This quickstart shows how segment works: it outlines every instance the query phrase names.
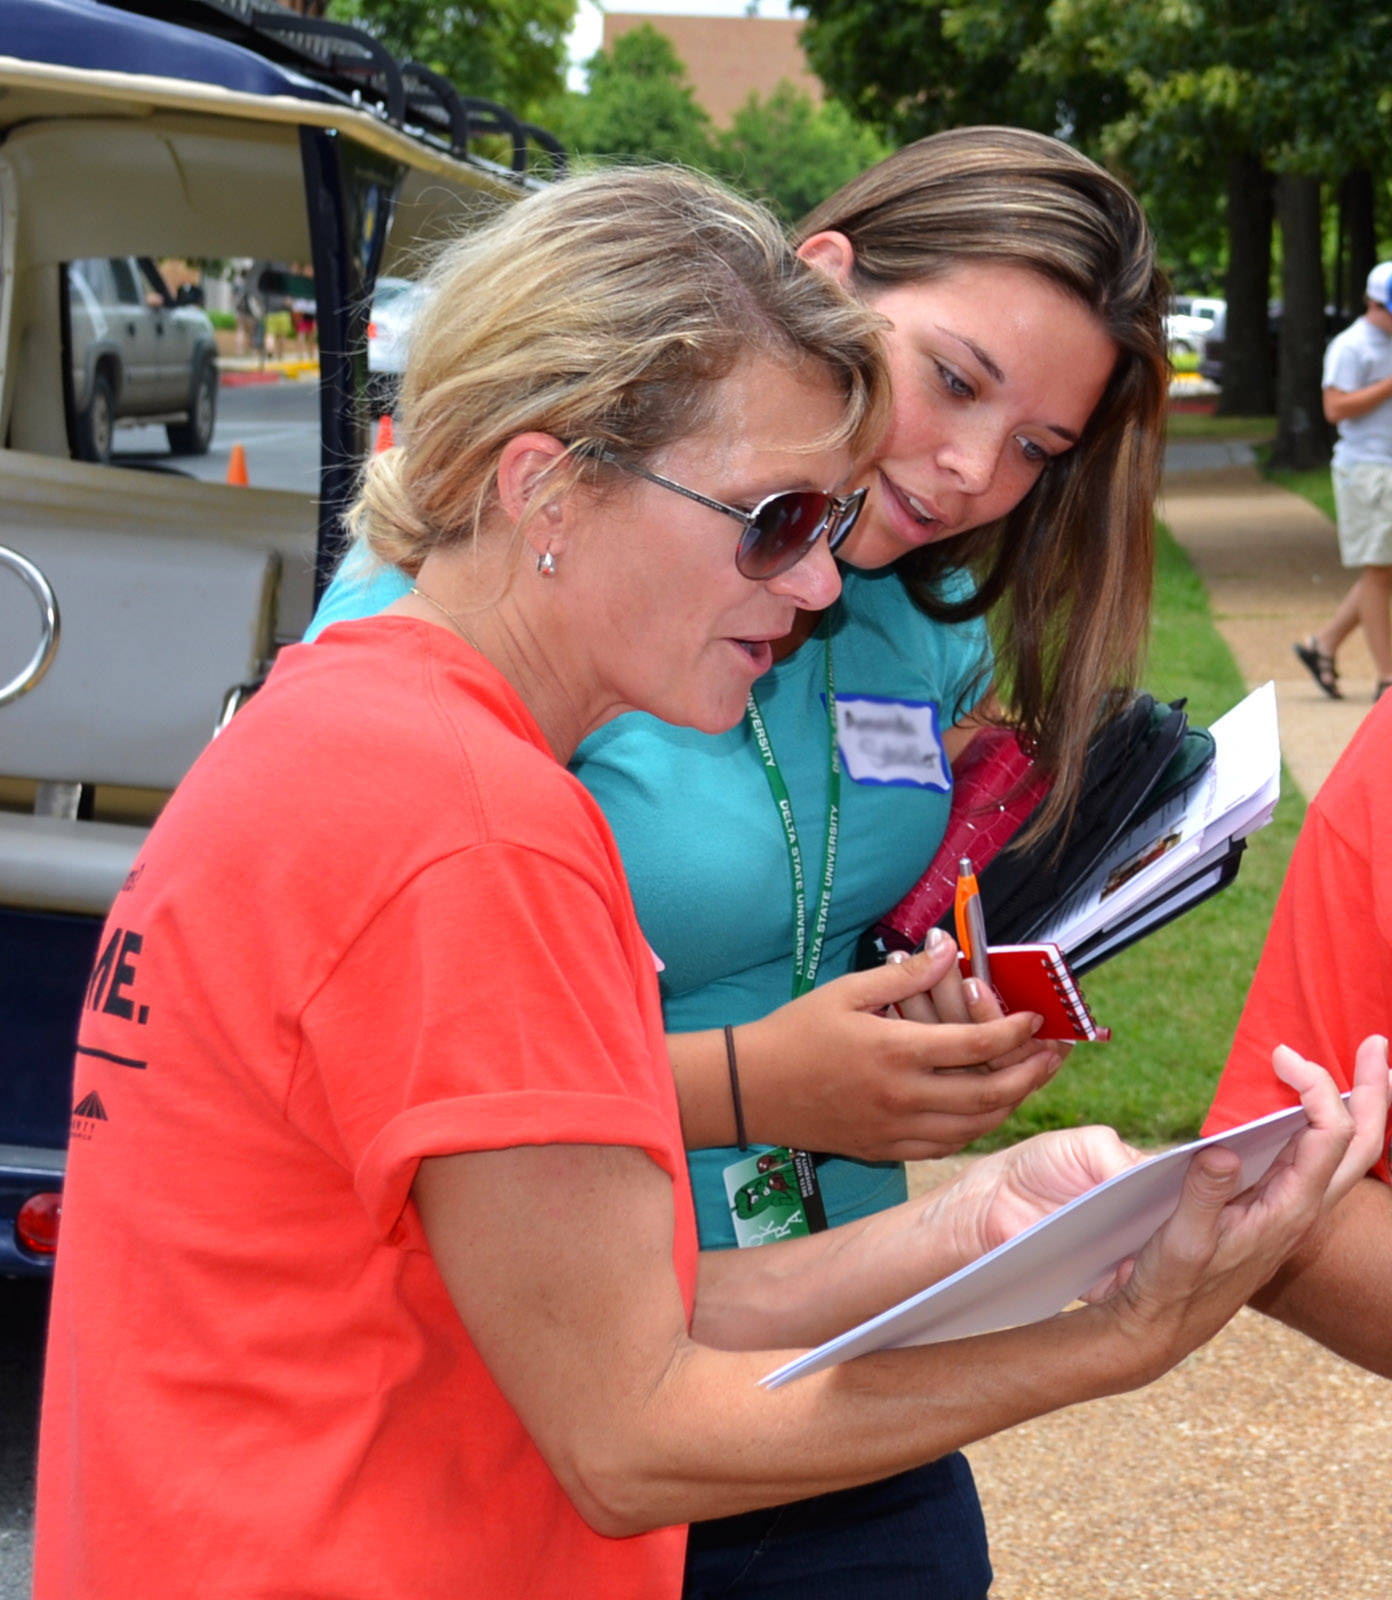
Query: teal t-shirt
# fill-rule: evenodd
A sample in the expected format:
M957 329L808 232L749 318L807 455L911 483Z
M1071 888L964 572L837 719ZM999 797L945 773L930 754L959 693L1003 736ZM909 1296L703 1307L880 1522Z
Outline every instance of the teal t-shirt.
M604 726L581 745L571 766L603 808L617 840L644 934L665 966L660 981L667 1027L675 1033L754 1021L791 999L793 979L793 897L787 840L748 721L716 737L666 724L644 713L629 713ZM830 626L843 774L836 873L820 982L852 970L857 939L916 882L940 844L949 811L951 779L939 742L941 732L969 710L987 683L990 656L983 624L942 627L917 610L894 572L850 572ZM788 788L811 895L816 893L825 848L829 773L825 645L821 632L758 681L756 692L776 758ZM883 1209L907 1196L902 1166L831 1159L817 1168L830 1225ZM307 638L335 622L374 613L408 591L409 579L353 554L329 587ZM740 1152L725 1148L688 1153L703 1248L735 1244L723 1174Z
M376 614L408 593L412 582L399 568L382 564L371 557L362 545L355 543L349 548L318 605L303 638L305 642L311 641L335 622L353 620Z

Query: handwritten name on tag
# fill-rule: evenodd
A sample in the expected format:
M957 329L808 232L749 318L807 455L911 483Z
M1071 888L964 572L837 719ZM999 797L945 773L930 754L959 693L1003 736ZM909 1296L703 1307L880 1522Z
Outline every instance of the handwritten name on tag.
M858 783L925 787L944 792L951 789L951 777L940 734L937 703L838 695L836 705L838 739L845 770Z

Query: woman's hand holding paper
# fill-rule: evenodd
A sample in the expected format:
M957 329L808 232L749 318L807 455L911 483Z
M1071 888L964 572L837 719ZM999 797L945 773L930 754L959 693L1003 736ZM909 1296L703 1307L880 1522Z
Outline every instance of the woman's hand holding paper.
M1143 1160L1147 1154L1123 1142L1111 1128L1098 1126L1046 1132L974 1162L955 1182L938 1192L945 1219L953 1231L963 1260L973 1260L1004 1243L1084 1193Z
M1389 1072L1388 1040L1379 1034L1364 1038L1356 1054L1349 1110L1355 1124L1355 1134L1324 1196L1322 1210L1326 1215L1371 1169L1381 1155L1385 1136L1389 1097L1392 1093L1392 1076ZM1293 1087L1300 1089L1299 1075L1311 1066L1297 1052L1282 1044L1272 1053L1275 1073Z
M1137 1371L1137 1384L1171 1367L1181 1354L1210 1338L1283 1263L1319 1219L1373 1163L1385 1133L1390 1090L1385 1039L1370 1038L1358 1049L1354 1094L1346 1104L1327 1072L1282 1046L1272 1056L1276 1074L1298 1091L1308 1122L1255 1185L1241 1193L1239 1159L1219 1144L1194 1156L1179 1207L1121 1274L1122 1288L1094 1310L1114 1318L1129 1338L1154 1345L1157 1365Z

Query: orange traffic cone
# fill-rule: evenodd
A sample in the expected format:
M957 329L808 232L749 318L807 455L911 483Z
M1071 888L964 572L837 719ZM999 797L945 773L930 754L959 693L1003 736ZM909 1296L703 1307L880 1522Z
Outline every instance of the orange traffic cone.
M231 449L226 479L227 485L248 486L249 481L244 446L240 443L234 443Z
M378 425L374 449L374 453L379 453L394 447L394 434L392 416L388 413L381 415Z

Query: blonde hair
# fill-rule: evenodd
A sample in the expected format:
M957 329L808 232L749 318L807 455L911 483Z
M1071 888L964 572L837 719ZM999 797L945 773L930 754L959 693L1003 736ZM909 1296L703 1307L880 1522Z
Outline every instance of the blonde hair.
M448 246L429 277L431 292L415 327L400 399L401 445L371 457L348 524L379 559L415 574L430 550L474 539L495 503L496 464L508 439L535 429L566 443L541 500L561 494L578 480L613 471L597 458L602 450L638 460L700 429L712 413L715 385L749 355L820 367L845 402L840 425L812 448L848 447L857 455L876 440L888 416L889 382L880 339L883 321L796 258L773 216L701 175L667 167L617 168L562 181L510 207L480 230Z
M1136 679L1147 636L1154 558L1154 503L1161 471L1168 379L1163 319L1168 290L1143 211L1124 184L1059 140L1019 129L975 126L944 132L909 145L846 185L799 224L798 240L826 230L843 233L855 251L854 285L872 306L880 288L923 281L984 261L1031 270L1087 308L1119 352L1115 369L1078 445L1050 464L1020 504L999 521L904 557L898 567L920 608L946 623L993 612L999 641L999 670L1012 718L1057 780L1035 836L1067 815L1075 800L1090 735ZM975 598L954 606L940 599L944 571L963 565L977 571Z

